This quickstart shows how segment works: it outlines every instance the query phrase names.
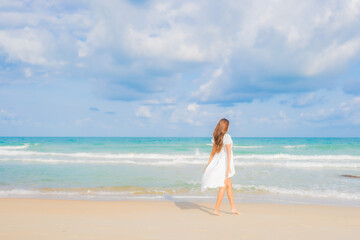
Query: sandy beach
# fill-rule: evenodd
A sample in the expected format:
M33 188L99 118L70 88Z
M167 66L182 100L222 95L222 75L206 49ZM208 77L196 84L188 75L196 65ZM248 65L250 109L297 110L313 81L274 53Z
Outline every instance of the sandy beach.
M360 207L354 207L305 205L251 204L237 204L242 215L238 216L230 213L228 204L223 203L220 216L211 215L213 204L208 203L159 201L93 201L71 200L29 199L0 199L0 239L13 240L27 239L32 240L55 239L288 239L359 239L360 233Z

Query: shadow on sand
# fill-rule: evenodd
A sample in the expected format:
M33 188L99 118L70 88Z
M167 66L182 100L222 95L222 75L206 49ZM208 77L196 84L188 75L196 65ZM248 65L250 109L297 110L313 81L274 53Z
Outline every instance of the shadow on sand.
M211 215L217 216L213 213L213 208L207 207L208 206L203 206L199 204L193 202L187 201L180 201L176 200L171 196L165 196L166 199L173 202L175 205L176 206L182 210L187 210L196 209ZM232 213L220 210L221 213L229 214L233 214Z

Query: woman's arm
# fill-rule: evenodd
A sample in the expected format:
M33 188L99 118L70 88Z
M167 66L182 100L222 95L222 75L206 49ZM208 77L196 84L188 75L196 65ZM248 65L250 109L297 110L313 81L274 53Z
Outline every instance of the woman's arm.
M208 166L209 164L212 160L214 156L213 152L211 152L208 163L207 164Z
M208 162L203 172L204 173L207 167L210 163L212 160L214 156L215 155L213 149L212 151L209 158Z
M227 179L230 173L230 167L231 151L232 151L231 148L231 144L226 144L227 156L227 166L226 177Z

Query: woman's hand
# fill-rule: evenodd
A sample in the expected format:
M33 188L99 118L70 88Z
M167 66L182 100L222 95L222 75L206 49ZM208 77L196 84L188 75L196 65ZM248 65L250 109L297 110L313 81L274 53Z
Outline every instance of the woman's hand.
M228 166L226 174L226 178L228 178L230 173L230 168Z

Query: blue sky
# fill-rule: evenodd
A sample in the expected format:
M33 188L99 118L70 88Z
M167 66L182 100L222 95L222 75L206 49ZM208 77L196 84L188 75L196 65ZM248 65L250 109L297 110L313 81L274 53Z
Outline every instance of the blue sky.
M221 117L230 119L230 132L233 136L254 137L359 137L360 130L360 1L308 1L269 1L229 1L186 1L129 1L113 0L91 1L1 0L0 5L0 136L211 136L214 126Z

